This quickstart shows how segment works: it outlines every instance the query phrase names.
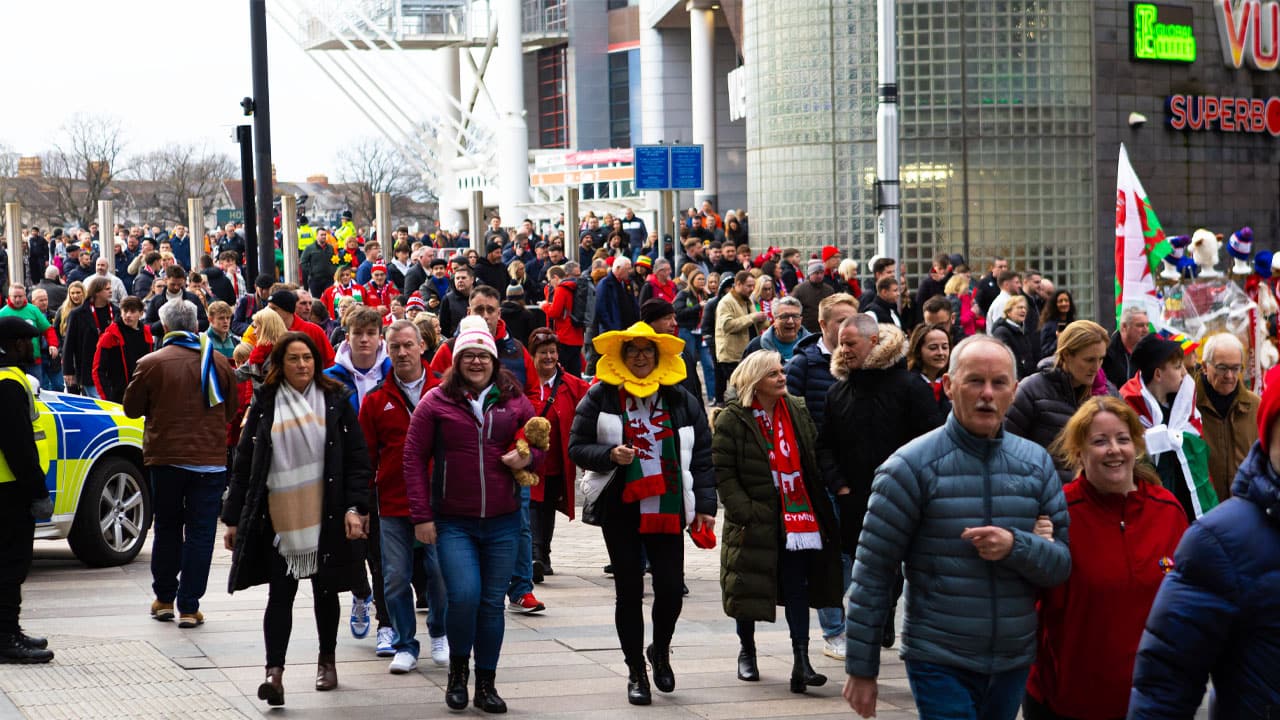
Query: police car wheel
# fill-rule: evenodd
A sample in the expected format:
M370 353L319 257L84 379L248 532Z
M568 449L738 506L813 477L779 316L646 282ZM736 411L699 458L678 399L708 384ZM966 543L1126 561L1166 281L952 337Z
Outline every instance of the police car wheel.
M152 521L152 503L148 486L141 470L123 458L106 458L97 463L90 474L82 491L74 522L68 540L77 558L89 566L102 567L126 564L133 560L143 547Z

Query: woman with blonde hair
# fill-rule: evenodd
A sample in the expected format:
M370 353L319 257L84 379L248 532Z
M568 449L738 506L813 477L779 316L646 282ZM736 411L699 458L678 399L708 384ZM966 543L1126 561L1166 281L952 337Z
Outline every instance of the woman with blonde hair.
M1070 519L1071 574L1067 582L1042 593L1039 604L1038 652L1027 682L1022 716L1030 720L1054 720L1060 718L1126 718L1136 655L1149 612L1166 573L1173 569L1172 557L1187 526L1184 512L1172 493L1162 487L1155 472L1137 460L1146 453L1143 428L1137 414L1118 398L1102 396L1087 399L1068 421L1050 451L1077 475L1064 488Z
M847 288L838 288L836 292L847 292L856 298L860 298L862 294L860 282L857 277L858 268L859 266L857 261L851 258L845 258L839 264L837 268L837 275L847 284Z
M275 344L289 332L278 313L268 308L259 311L252 316L251 331L255 344L251 347L247 361L237 368L236 373L238 381L251 380L255 389L260 387L269 369L269 360Z
M963 334L967 337L982 331L985 327L985 317L978 309L967 267L959 266L944 286L944 294L952 303L954 315L959 318L960 323Z
M724 613L736 620L740 647L737 676L742 681L759 681L755 640L756 621L775 622L777 606L782 604L792 643L793 659L789 689L796 694L826 683L827 677L814 671L808 658L810 609L838 606L842 592L840 546L835 516L816 457L817 431L802 401L789 394L780 354L766 350L753 353L740 363L728 381L738 394L715 417L712 450L717 492L726 511L720 564Z
M1078 320L1067 325L1057 337L1057 348L1052 366L1032 375L1021 382L1005 420L1004 429L1016 435L1027 438L1046 448L1050 447L1068 421L1089 398L1098 393L1095 384L1109 341L1109 335L1100 325L1088 320ZM1060 477L1065 484L1075 475L1073 469L1059 457L1055 462Z
M53 325L56 327L60 343L65 339L70 314L84 302L86 294L83 282L78 280L72 282L68 285L66 298L63 303L58 309L54 318Z
M770 277L759 275L756 280L755 287L750 296L753 311L764 313L769 324L773 324L773 304L777 295L775 281Z

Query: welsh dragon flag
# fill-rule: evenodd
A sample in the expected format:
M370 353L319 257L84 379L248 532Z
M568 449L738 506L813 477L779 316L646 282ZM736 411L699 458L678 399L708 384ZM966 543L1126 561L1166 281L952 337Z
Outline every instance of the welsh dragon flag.
M1172 250L1148 197L1131 165L1123 143L1119 152L1116 200L1115 291L1117 328L1124 307L1130 305L1142 306L1148 310L1148 317L1158 322L1161 313L1154 280L1164 259Z

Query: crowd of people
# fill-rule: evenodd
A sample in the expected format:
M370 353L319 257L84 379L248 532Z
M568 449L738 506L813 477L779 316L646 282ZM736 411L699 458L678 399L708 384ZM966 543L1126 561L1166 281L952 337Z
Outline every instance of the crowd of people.
M615 590L615 620L633 705L677 686L670 650L683 604L685 547L720 547L723 611L737 623L739 680L759 681L755 627L784 613L794 653L788 688L797 694L828 682L810 663L810 609L816 610L824 654L845 661L845 699L863 717L875 714L881 650L899 644L895 608L904 595L900 643L912 692L924 717L1041 718L1190 717L1212 676L1221 717L1260 717L1279 702L1275 578L1280 574L1279 377L1260 398L1244 384L1245 348L1230 334L1211 337L1200 357L1154 332L1140 309L1126 308L1115 334L1078 315L1070 292L999 257L976 279L960 255L939 254L912 294L894 259L873 258L868 278L835 246L751 250L746 213L717 214L709 203L684 215L678 255L630 211L548 231L492 219L479 253L399 228L383 245L349 227L304 227L299 278L243 277L244 240L228 225L192 269L187 229L115 228L115 265L102 258L97 231L25 235L29 283L10 285L0 317L0 397L11 380L122 403L129 417L143 417L155 519L152 618L198 627L219 518L232 559L228 591L266 584L264 702L280 706L297 584L310 580L319 643L315 689L336 689L340 595L350 593L349 628L398 674L413 672L425 647L436 665L447 666L446 705L506 712L496 685L507 613L544 613L534 589L551 575L556 514L600 527ZM46 497L24 463L20 433L6 435L0 485L28 522ZM18 627L16 590L0 599L0 660L46 662L53 652ZM652 578L651 643L645 645L644 578ZM428 644L417 640L417 610L426 608Z

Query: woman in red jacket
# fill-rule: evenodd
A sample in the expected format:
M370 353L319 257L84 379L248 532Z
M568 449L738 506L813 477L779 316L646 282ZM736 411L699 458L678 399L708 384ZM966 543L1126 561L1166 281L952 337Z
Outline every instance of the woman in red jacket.
M1149 611L1165 574L1173 569L1174 551L1187 525L1181 506L1148 466L1136 466L1136 458L1146 452L1140 419L1124 402L1105 395L1085 401L1050 448L1080 472L1064 489L1070 514L1070 544L1072 572L1067 582L1045 593L1040 600L1038 654L1029 676L1023 710L1026 720L1068 719L1106 720L1126 717L1136 652Z
M533 543L533 581L540 584L546 575L554 574L550 563L551 543L554 532L557 509L573 521L575 514L574 481L576 477L576 467L567 455L570 430L578 403L585 395L589 385L579 377L567 372L560 364L556 332L546 328L537 328L530 334L528 349L533 358L538 377L537 387L528 393L535 414L548 418L552 427L549 447L540 473L541 482L531 488L530 520Z

